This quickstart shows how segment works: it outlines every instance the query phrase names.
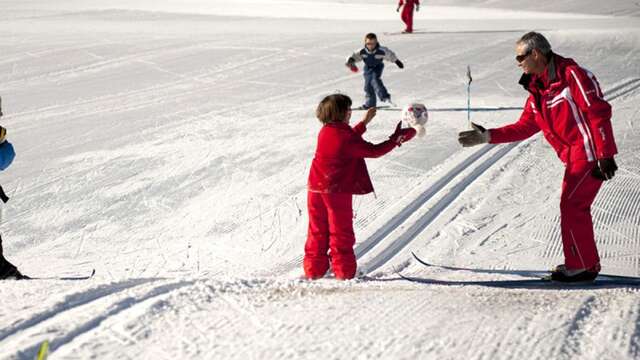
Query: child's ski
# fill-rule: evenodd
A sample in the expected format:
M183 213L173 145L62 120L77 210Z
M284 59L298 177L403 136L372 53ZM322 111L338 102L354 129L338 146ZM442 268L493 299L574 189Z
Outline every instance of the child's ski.
M92 269L91 273L89 275L69 276L61 276L39 277L30 277L26 276L23 280L51 280L70 281L87 280L92 278L95 274L95 269Z

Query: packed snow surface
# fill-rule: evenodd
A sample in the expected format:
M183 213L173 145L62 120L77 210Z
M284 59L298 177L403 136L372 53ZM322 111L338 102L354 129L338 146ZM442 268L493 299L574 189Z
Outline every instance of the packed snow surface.
M403 36L394 1L220 0L43 1L1 0L0 90L5 116L1 119L19 156L0 179L12 200L4 206L1 228L6 256L28 275L41 277L85 275L96 269L96 277L85 281L40 280L0 283L0 359L33 359L43 341L49 340L51 359L299 358L622 359L640 358L640 286L614 285L598 287L499 286L507 281L523 279L524 270L544 270L562 262L559 222L559 198L563 166L540 134L520 143L462 149L457 143L457 132L466 129L466 66L472 66L472 119L488 128L516 121L526 97L514 59L514 43L525 31L538 30L547 35L557 53L572 58L595 73L614 109L613 124L620 153L616 178L604 185L592 209L604 273L640 276L640 4L636 1L433 0L425 3L416 17L416 34ZM404 71L388 65L383 76L395 103L424 102L431 110L425 137L411 141L383 158L367 161L377 194L355 198L356 250L361 277L342 283L329 277L312 283L301 279L301 262L306 232L306 179L320 125L313 115L316 104L325 95L338 90L350 95L358 105L363 99L361 75L348 72L343 62L371 30L406 63ZM388 138L400 116L400 111L379 111L365 137L374 142ZM476 272L425 267L412 258L411 252L432 263L487 270ZM406 282L398 273L421 281Z

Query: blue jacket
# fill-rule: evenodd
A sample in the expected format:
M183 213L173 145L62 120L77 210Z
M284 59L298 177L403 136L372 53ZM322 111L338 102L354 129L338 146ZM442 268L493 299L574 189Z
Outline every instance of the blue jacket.
M384 67L384 60L392 62L396 62L398 59L395 53L389 49L378 44L371 52L366 46L360 49L355 51L347 60L348 63L353 63L363 61L365 65L363 70L366 72L371 71L375 69Z
M15 152L13 147L12 144L7 141L4 141L0 146L0 170L4 170L10 166L15 157Z

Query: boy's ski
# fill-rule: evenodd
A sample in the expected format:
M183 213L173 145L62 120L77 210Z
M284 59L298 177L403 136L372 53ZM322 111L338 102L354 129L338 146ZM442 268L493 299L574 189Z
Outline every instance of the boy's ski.
M440 268L443 269L457 271L465 271L479 273L500 274L515 275L527 278L535 278L542 279L545 281L550 281L550 271L538 270L499 270L489 269L473 268L459 267L431 264L420 258L414 253L412 251L412 256L420 263L428 267ZM632 276L627 276L608 274L601 274L598 275L597 283L605 279L623 281L640 285L640 277Z
M71 276L61 276L39 277L30 277L26 276L23 280L51 280L70 281L87 280L92 278L95 274L95 269L92 269L91 273L89 275Z

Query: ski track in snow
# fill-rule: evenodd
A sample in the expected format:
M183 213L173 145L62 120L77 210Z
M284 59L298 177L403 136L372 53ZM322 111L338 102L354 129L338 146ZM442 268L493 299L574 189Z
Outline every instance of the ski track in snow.
M50 350L54 352L68 343L98 327L105 321L124 312L131 312L142 306L152 306L152 304L146 305L147 302L151 303L159 297L176 290L193 284L193 281L166 281L161 285L154 285L150 287L141 287L148 283L161 282L157 279L141 279L124 282L101 289L93 289L89 291L68 296L51 309L21 323L2 334L3 346L15 353L20 358L34 358L40 347L42 328L46 329ZM0 353L1 357L9 354Z

